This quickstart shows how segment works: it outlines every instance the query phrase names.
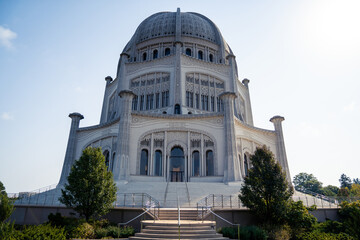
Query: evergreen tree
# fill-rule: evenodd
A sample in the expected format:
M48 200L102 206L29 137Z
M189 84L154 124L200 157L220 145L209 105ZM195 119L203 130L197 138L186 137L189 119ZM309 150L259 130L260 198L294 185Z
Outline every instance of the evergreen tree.
M9 199L5 190L5 188L2 182L0 180L0 225L7 219L10 217L14 209L13 202L13 201Z
M62 189L62 196L59 200L67 206L73 208L82 216L85 216L87 222L92 217L97 217L106 214L112 206L112 204L116 199L116 187L114 182L112 172L107 171L107 167L105 164L105 158L102 153L100 148L87 147L83 152L79 160L75 162L67 179L68 183L65 186L65 190Z
M252 165L252 167L249 171L241 190L239 197L243 204L251 210L263 223L270 224L283 224L286 220L287 208L288 202L293 193L293 189L286 180L285 172L284 174L279 163L275 161L273 153L265 146L258 148L250 158Z
M341 186L341 188L346 188L351 189L351 187L352 183L351 178L344 174L343 173L340 177L339 181Z

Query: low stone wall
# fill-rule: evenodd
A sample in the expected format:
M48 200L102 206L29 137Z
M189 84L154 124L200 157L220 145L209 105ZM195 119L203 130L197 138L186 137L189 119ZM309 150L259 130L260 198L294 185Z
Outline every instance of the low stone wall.
M55 214L59 212L62 216L71 217L80 217L73 209L64 207L38 206L33 206L29 205L27 206L15 206L15 209L9 220L11 221L15 221L16 224L27 225L35 225L44 223L48 221L48 215L51 213ZM124 223L128 221L142 213L144 211L140 208L115 208L110 211L104 218L114 223ZM141 228L140 219L152 219L149 215L145 214L143 216L138 218L128 225L133 226L136 230Z
M59 213L63 216L72 217L79 217L79 215L72 209L64 207L36 206L29 205L27 206L16 206L14 212L10 218L10 221L15 221L16 224L27 225L31 225L40 224L48 221L48 216L51 212L54 214ZM243 209L215 209L214 212L221 217L232 223L239 223L242 225L255 225L258 223L257 218L253 216L249 210ZM103 217L114 223L124 223L134 218L144 211L140 208L115 208ZM317 218L320 223L327 219L334 220L339 220L338 209L334 208L325 208L321 209L310 212ZM230 225L220 218L211 214L204 219L209 220L216 221L218 228ZM144 216L135 220L129 224L138 231L141 227L140 219L152 219L149 215L145 214Z

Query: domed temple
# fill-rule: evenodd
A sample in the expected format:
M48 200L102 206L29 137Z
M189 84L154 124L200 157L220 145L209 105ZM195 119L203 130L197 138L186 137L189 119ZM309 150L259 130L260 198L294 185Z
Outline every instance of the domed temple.
M177 12L160 12L149 17L142 22L122 52L117 67L117 75L113 78L109 76L105 78L106 82L100 121L98 125L80 128L79 124L83 116L77 112L69 115L72 120L67 148L59 186L63 186L75 160L80 158L83 150L88 146L101 147L109 170L113 172L119 193L143 192L156 197L163 203L173 201L175 195L186 195L185 201L191 202L213 193L230 194L237 194L242 181L251 165L250 156L258 146L267 145L273 153L285 172L289 182L290 178L281 123L285 118L276 115L269 120L274 123L274 130L261 129L254 126L250 99L248 79L239 80L235 56L215 24L206 17L198 13L182 12L178 8Z

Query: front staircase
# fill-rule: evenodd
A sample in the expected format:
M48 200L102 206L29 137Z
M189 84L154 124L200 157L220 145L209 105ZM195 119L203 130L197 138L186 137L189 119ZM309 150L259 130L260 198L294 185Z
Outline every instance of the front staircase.
M197 220L197 209L180 209L180 227L179 229L178 214L178 209L174 208L167 208L165 209L160 209L159 216L159 220L142 220L143 229L140 233L136 233L134 237L129 237L129 240L136 239L150 240L169 239L179 239L179 233L180 235L180 239L209 239L213 240L222 239L229 239L224 237L220 234L216 232L216 223L213 221L201 221Z

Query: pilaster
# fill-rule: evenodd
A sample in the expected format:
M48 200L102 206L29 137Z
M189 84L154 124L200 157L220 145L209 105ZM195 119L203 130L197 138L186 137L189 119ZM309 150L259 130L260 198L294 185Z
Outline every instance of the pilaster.
M112 81L113 80L112 77L108 76L105 78L106 84L104 94L102 109L100 121L100 124L106 122L107 118L108 102L108 95L109 95L108 91L108 87L109 85Z
M68 114L71 119L71 125L70 130L67 147L64 162L62 171L59 183L59 185L63 185L67 182L67 178L70 172L71 168L75 161L75 155L77 131L79 127L80 120L84 118L80 113L79 113L73 112L75 113Z
M224 107L224 114L225 140L226 138L225 145L224 172L224 180L227 184L229 182L240 181L240 172L236 170L238 169L238 164L236 144L235 128L234 109L234 99L236 98L236 94L232 92L223 92L220 96L223 101Z
M134 95L132 91L124 90L119 93L120 99L120 105L122 109L120 109L120 116L117 146L116 151L116 157L114 169L114 181L128 181L130 175L129 162L129 154L130 134L131 114L131 110L132 100Z
M282 121L285 121L284 117L280 116L275 116L270 119L270 120L274 125L275 130L276 134L276 144L277 158L282 168L286 175L286 178L289 183L291 183L291 178L289 170L287 158L286 153L284 140L282 126Z

